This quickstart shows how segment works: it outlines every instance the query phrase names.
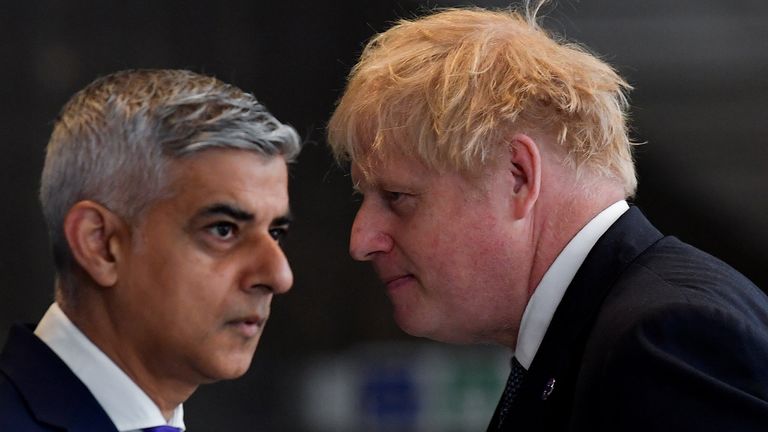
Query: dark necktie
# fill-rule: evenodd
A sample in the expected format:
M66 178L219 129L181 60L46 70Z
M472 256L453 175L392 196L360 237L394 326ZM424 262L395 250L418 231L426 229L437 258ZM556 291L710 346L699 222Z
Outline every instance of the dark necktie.
M511 371L504 390L500 406L498 427L499 431L503 425L506 416L511 406L515 399L523 381L527 371L514 356L510 361L511 367Z
M164 425L160 426L159 426L142 429L143 432L181 432L181 429L175 427Z

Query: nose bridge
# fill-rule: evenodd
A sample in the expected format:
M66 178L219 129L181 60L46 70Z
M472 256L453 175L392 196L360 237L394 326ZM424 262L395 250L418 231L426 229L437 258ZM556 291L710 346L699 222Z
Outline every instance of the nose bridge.
M266 234L254 240L258 246L252 250L252 255L250 258L252 271L250 271L246 285L247 289L257 286L267 286L274 294L281 294L287 292L291 287L293 283L293 276L292 271L285 255L279 244L270 235Z
M364 199L354 219L350 235L350 254L355 260L364 261L370 260L378 253L385 253L391 250L393 242L389 232L385 214L379 206L369 200Z

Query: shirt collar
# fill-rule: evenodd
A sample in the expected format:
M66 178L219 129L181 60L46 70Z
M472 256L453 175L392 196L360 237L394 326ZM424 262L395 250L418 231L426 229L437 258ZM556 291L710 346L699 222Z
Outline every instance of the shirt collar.
M544 275L532 295L522 316L514 357L528 370L541 343L558 306L567 288L581 265L596 242L629 207L625 200L621 200L608 207L593 218L575 235L556 258Z
M185 429L183 418L183 405L176 407L169 422L166 421L158 407L137 384L75 326L55 302L49 308L35 330L35 334L52 349L92 393L120 432L127 432L167 424L178 428Z

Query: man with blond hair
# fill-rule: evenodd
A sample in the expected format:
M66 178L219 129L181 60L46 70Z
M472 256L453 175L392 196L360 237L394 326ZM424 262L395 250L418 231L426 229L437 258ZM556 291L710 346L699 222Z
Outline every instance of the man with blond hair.
M183 431L183 402L203 383L235 378L247 371L270 311L271 298L290 289L293 275L278 242L288 227L287 163L299 154L301 143L294 129L277 121L251 94L213 78L179 70L130 70L102 77L81 90L65 105L56 122L48 147L39 195L50 232L57 271L54 302L36 327L14 326L0 357L0 431L121 431Z
M637 207L628 204L637 184L626 126L628 84L608 65L578 46L554 37L536 23L535 12L448 9L415 20L403 20L368 42L328 125L329 143L338 159L350 161L354 188L364 196L351 231L350 253L357 260L370 261L386 287L398 325L409 334L454 343L496 343L513 349L512 372L488 431L597 431L766 430L768 415L768 299L759 288L723 262L655 229Z

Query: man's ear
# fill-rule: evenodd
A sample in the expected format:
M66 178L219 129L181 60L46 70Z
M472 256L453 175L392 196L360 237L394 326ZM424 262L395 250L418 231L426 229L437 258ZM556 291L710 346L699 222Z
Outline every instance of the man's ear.
M539 195L541 180L541 158L538 146L532 138L527 135L518 133L514 135L508 143L508 152L509 168L513 181L512 191L513 209L513 216L517 219L522 219L531 211Z
M78 202L69 209L64 221L64 232L70 248L75 259L83 269L100 287L110 287L115 285L118 279L117 264L121 251L121 238L127 238L127 226L121 218L100 204L88 200Z

